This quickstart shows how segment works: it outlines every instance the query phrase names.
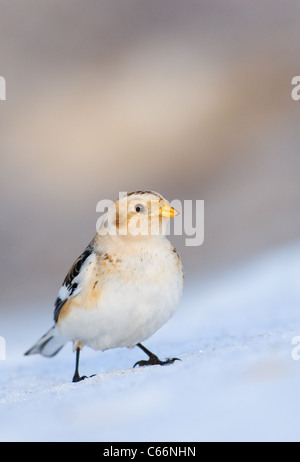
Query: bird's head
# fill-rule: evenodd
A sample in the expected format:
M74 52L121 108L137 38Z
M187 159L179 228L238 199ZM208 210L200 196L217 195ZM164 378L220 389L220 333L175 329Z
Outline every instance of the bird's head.
M169 205L166 199L156 192L146 191L137 191L125 195L109 206L101 226L99 230L100 234L110 234L136 236L162 235L165 234L169 219L179 214L174 208Z

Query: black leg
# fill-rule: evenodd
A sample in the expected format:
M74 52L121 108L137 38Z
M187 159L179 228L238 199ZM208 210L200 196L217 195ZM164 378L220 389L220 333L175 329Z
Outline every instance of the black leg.
M78 368L79 370L79 364L80 348L77 348L76 351L76 359L75 372L73 377L72 382L76 382L86 379L84 378L88 378L85 376L80 376L79 373Z
M166 365L174 363L177 360L181 360L178 358L169 358L164 361L162 361L155 355L146 348L140 343L136 345L144 352L148 355L149 359L147 360L142 360L135 363L133 367L138 366L160 365Z

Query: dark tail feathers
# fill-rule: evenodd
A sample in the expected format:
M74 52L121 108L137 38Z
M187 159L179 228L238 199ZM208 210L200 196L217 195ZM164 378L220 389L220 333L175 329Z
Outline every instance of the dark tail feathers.
M51 329L38 340L35 345L32 346L24 355L40 354L46 357L51 357L55 355L62 349L65 344L67 340L60 335L55 324Z

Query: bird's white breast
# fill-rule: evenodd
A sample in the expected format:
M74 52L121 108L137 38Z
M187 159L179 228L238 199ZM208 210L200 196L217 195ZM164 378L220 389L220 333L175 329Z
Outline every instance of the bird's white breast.
M183 277L181 262L173 247L167 239L160 239L159 244L153 248L146 246L137 252L129 253L124 256L112 257L100 261L96 255L87 269L86 280L81 293L69 301L70 306L66 313L58 323L59 330L67 338L74 341L79 341L97 350L104 350L117 347L132 347L146 339L151 335L174 314L179 304L182 291Z

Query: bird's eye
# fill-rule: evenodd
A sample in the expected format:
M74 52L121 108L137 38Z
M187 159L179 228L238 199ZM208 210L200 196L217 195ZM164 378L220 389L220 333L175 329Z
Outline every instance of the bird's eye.
M143 205L139 204L135 206L136 213L137 212L143 212L144 210L144 209Z

